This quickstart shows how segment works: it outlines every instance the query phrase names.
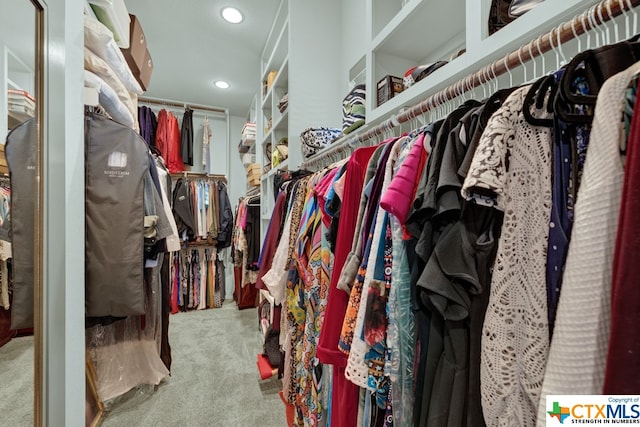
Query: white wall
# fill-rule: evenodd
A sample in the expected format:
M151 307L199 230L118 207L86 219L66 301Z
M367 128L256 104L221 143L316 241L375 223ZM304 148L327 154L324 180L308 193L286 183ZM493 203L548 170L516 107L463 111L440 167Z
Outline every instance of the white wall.
M45 394L43 426L82 427L85 423L84 270L84 130L83 107L83 0L46 0L46 15L45 32L49 42L44 51L49 60L45 64L45 121L43 129L45 141L44 206L45 221L44 232L45 253L43 270L44 282L43 336L44 378L43 390Z
M356 63L366 53L368 45L368 33L366 13L366 0L351 0L341 2L341 25L342 31L341 38L341 58L340 85L341 93L347 94L350 89L348 85L349 81L349 71Z
M202 163L203 153L203 134L204 130L203 125L205 116L209 118L209 126L212 132L210 158L210 173L227 175L227 164L226 159L228 152L227 124L225 115L221 113L210 112L194 109L193 116L194 144L193 142L194 165L186 168L194 172L204 172L204 167ZM145 105L151 108L157 115L162 108L172 112L178 119L181 125L184 112L184 108L172 107L168 106L162 107L152 104L139 103Z

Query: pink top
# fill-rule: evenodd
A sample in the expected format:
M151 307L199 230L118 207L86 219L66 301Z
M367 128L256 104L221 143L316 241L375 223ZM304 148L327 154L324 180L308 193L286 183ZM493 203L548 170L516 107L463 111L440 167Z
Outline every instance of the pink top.
M393 178L388 188L381 196L380 205L384 210L392 214L404 225L415 196L416 183L419 179L418 176L425 163L427 153L424 149L424 134L420 134L417 138L414 144L406 158Z

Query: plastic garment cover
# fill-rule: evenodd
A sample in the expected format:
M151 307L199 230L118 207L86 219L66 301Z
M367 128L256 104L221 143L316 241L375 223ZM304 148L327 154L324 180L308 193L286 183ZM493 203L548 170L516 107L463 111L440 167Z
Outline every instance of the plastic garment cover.
M108 406L117 402L112 400L134 389L138 395L145 395L153 391L153 387L144 387L150 385L157 385L170 373L160 357L162 332L162 293L159 267L145 269L145 302L147 309L147 314L143 316L134 316L106 325L99 325L86 329L87 358L93 363L96 371L98 395ZM159 265L162 265L164 254L160 254Z

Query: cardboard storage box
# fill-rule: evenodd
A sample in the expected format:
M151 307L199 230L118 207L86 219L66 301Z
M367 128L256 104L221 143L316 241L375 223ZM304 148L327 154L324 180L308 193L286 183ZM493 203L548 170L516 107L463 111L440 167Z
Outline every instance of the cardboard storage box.
M252 163L247 166L247 180L250 185L256 186L260 184L261 170L261 169L260 165L256 163Z
M132 72L136 76L140 76L143 70L147 53L147 47L146 38L142 29L140 22L135 15L130 15L130 46L126 49L121 49L124 56Z
M145 91L148 89L153 69L153 63L152 59L148 50L146 49L144 62L140 73L137 77L137 79L140 84Z

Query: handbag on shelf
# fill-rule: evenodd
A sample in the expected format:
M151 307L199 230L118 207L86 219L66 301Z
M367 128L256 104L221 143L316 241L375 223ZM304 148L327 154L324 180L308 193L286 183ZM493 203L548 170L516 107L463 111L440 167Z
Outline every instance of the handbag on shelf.
M300 136L301 140L301 147L304 158L308 158L322 149L326 147L342 135L342 131L340 129L321 127L316 128L308 128L302 132Z
M268 144L267 142L264 148L264 155L266 160L270 162L272 158L272 145L270 141Z
M492 0L488 21L488 27L489 35L491 35L533 8L545 0Z
M516 18L524 14L545 0L512 0L509 10L509 16L515 19Z
M431 74L435 71L448 63L448 61L436 61L436 62L419 66L413 67L406 72L403 79L403 85L405 90L412 86L414 84L420 81Z
M342 131L345 134L351 133L356 129L365 124L366 117L365 116L365 110L366 88L365 84L361 84L355 86L347 95L344 99L342 107L343 121Z
M274 168L278 166L285 160L288 158L288 142L287 138L282 138L278 143L275 150L272 153L271 164Z
M489 36L502 28L515 19L516 18L511 17L509 13L512 0L492 0L488 20L488 28Z

